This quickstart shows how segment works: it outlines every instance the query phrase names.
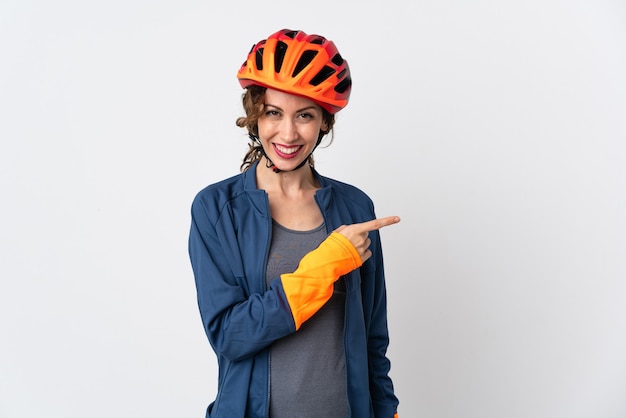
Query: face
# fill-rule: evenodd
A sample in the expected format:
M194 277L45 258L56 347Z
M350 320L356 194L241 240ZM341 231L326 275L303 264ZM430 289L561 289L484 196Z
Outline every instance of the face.
M267 89L265 95L265 103L264 112L258 121L258 135L266 154L278 169L288 171L297 167L313 151L318 140L320 130L327 130L326 125L323 120L323 112L321 107L309 99L275 90Z

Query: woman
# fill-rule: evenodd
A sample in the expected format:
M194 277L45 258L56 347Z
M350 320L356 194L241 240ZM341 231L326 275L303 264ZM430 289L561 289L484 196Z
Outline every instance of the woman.
M314 168L312 153L325 135L332 131L335 113L347 105L351 87L350 69L330 40L300 31L282 30L255 44L237 75L244 90L243 103L246 116L238 119L236 125L246 128L252 141L240 174L200 190L193 203L189 248L203 325L219 363L218 395L207 411L207 417L336 418L396 418L398 402L388 375L390 364L385 354L388 344L385 286L379 228L400 221L396 216L376 220L371 200L355 187L321 176Z

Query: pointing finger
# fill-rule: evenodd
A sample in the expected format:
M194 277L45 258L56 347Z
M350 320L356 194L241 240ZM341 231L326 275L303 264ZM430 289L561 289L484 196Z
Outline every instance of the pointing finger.
M400 218L397 216L389 216L391 217L380 218L365 222L359 224L361 231L371 231L378 230L382 228L399 222Z

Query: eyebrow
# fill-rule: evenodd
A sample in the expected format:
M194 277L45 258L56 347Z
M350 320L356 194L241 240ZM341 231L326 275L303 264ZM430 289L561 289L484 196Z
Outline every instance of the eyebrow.
M310 109L317 110L317 108L315 105L311 105L297 110L294 112L297 113L302 112ZM269 103L265 103L265 106L268 107L272 107L278 110L283 111L285 111L283 109L278 106Z

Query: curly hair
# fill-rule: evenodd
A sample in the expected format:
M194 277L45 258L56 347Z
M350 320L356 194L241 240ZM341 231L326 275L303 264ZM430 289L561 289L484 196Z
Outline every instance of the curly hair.
M249 135L258 136L258 121L263 114L264 110L264 103L266 88L258 85L250 85L242 95L242 103L246 116L236 118L236 125L241 128L246 128ZM243 172L250 168L252 164L261 159L263 155L263 148L258 142L251 140L248 144L249 148L243 159L240 169ZM322 117L328 129L319 131L318 143L326 135L331 133L331 138L329 144L333 141L333 128L335 120L334 115L322 108L323 113ZM314 160L312 154L307 161L311 167L314 167Z

